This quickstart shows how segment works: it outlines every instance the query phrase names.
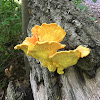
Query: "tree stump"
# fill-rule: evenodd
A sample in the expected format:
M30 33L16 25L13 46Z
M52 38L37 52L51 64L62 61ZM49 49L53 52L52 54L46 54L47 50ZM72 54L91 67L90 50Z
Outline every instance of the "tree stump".
M26 55L25 57L25 61L30 69L30 78L31 86L33 93L34 100L100 100L100 78L99 80L100 74L100 25L98 25L92 21L89 17L89 16L82 12L77 8L74 5L71 0L28 0L29 14L29 18L30 18L28 27L27 32L28 32L28 36L31 36L31 28L35 26L36 25L40 25L43 23L56 23L62 27L66 32L66 35L64 39L61 43L66 44L66 47L62 50L68 50L75 49L77 46L82 45L86 45L91 50L90 55L82 59L80 59L76 65L65 69L65 73L62 75L57 74L57 72L49 72L48 69L43 67L40 61Z

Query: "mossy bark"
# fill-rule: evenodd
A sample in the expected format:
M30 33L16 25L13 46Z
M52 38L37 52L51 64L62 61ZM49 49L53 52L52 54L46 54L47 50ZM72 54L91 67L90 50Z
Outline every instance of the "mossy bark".
M77 8L76 8L72 2L73 1L65 0L29 0L28 2L28 6L30 10L30 18L28 27L27 31L29 36L31 36L31 28L35 25L40 25L43 23L56 23L62 27L66 32L66 35L62 43L66 44L66 47L62 50L67 50L74 49L78 46L81 45L85 45L90 48L91 52L90 55L85 58L79 60L79 61L76 65L69 68L65 69L65 73L62 75L57 74L57 72L52 73L48 71L48 69L43 67L39 61L31 57L27 56L27 62L31 68L30 72L30 76L31 88L32 86L34 100L99 100L100 98L100 78L99 80L100 74L100 26L93 22L89 17L89 16L82 12Z

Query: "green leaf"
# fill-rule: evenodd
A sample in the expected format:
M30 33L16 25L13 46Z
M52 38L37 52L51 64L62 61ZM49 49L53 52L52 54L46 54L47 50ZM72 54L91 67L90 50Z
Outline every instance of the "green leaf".
M91 17L90 15L90 19L93 21L97 20L96 19L95 17Z
M88 9L86 6L79 4L75 6L77 7L84 12L86 12Z
M4 48L0 48L0 51L3 52L4 50Z
M91 0L95 3L96 3L97 0Z
M7 81L2 81L0 84L0 88L3 88L5 86L6 82Z
M4 66L0 66L0 72L1 72L6 68Z

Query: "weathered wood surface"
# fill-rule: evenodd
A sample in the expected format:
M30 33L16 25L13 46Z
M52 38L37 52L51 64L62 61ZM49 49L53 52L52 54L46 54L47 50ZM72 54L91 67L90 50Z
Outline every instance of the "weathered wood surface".
M89 17L89 16L82 12L74 6L72 2L68 0L28 0L29 4L28 5L30 13L30 19L27 32L30 37L31 35L31 28L35 25L40 25L43 23L56 23L62 27L66 32L67 34L62 43L66 44L66 46L64 50L74 49L79 45L85 45L90 48L91 52L90 55L85 58L79 60L79 61L76 65L65 70L65 72L63 75L59 75L55 72L56 73L52 73L47 70L47 68L42 67L40 62L32 57L26 56L25 61L30 67L31 69L30 73L30 77L31 87L32 87L34 100L100 100L100 67L100 26L94 23Z
M22 38L24 39L27 34L27 30L29 19L29 15L28 8L27 3L28 5L28 0L21 0L22 2Z
M26 84L21 85L20 83L15 83L14 81L10 81L8 85L7 91L7 95L5 96L5 100L33 100L32 93L30 86L28 84L30 83L26 82L28 83ZM0 98L0 100L1 100L1 99Z

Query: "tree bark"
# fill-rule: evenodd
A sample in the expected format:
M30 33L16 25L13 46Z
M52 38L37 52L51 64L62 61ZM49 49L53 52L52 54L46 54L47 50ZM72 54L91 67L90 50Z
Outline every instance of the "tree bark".
M29 19L28 4L28 0L22 0L22 32L24 35L23 36L23 40L27 34L27 30Z
M7 94L4 100L33 100L32 93L30 86L28 84L30 83L26 82L28 83L26 84L21 85L21 83L15 83L14 81L10 81L8 85L7 92Z
M62 27L66 32L66 35L62 43L66 44L66 47L62 50L69 50L74 49L78 46L81 45L85 45L90 48L91 51L89 56L86 57L82 59L80 59L76 65L69 68L65 69L65 73L62 75L60 75L55 72L49 72L48 69L43 67L39 61L33 58L26 55L25 62L28 63L31 69L30 72L30 80L33 93L34 100L100 100L100 78L99 80L100 74L100 26L93 22L89 17L89 16L84 13L83 13L77 8L74 5L71 1L67 0L29 0L28 6L31 12L30 14L30 18L28 27L27 31L29 36L31 36L31 28L35 25L40 25L43 23L56 23Z

